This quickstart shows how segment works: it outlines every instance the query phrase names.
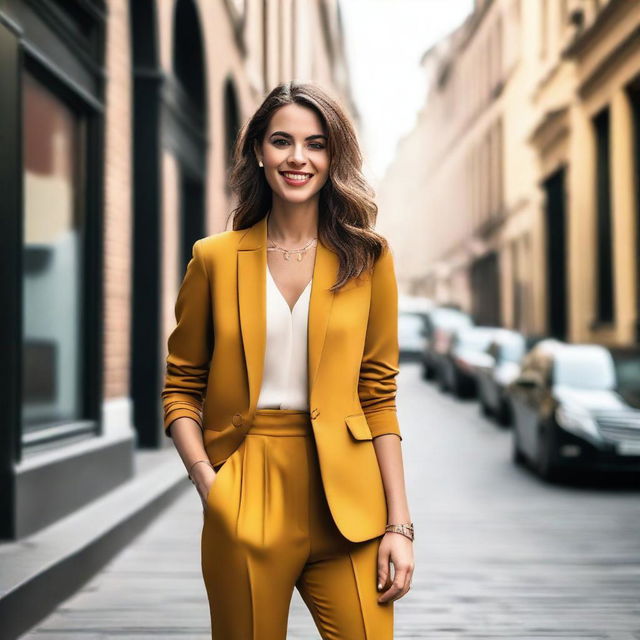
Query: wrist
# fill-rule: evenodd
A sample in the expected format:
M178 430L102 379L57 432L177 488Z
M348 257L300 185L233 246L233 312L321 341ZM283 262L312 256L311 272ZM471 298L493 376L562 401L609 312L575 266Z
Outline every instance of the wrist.
M196 485L204 479L210 477L213 467L209 460L201 459L200 460L194 461L189 468L187 475L191 482Z
M212 482L214 481L216 472L212 468L205 465L198 465L204 468L195 476L192 481L196 489L201 495L205 496Z

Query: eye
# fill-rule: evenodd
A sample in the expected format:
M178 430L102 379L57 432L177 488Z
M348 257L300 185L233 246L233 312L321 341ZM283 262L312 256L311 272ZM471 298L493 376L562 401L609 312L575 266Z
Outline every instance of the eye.
M316 150L321 150L325 149L325 145L322 143L310 143L310 145L309 146ZM277 146L283 146L278 143L284 143L285 145L289 145L289 141L285 139L277 139L273 141L273 144Z

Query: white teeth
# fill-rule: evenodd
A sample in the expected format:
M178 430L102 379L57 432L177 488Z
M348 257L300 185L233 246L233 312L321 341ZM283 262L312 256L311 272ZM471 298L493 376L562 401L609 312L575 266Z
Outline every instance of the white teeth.
M303 175L287 173L283 173L283 175L290 179L301 181L304 181L311 177L309 176L311 175L307 174Z

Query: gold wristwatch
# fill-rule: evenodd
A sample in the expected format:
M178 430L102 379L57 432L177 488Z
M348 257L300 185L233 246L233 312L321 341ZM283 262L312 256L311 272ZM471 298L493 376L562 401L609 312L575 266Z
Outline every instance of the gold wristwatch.
M385 532L396 532L406 536L413 541L414 539L414 532L413 523L404 523L400 524L390 524L385 526Z

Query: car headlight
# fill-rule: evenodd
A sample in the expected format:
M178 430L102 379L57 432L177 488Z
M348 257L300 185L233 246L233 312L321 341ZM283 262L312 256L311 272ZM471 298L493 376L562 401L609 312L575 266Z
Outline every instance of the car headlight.
M560 404L555 411L555 417L558 425L567 431L582 437L586 436L595 439L600 440L600 435L598 431L596 423L589 411L579 406Z

